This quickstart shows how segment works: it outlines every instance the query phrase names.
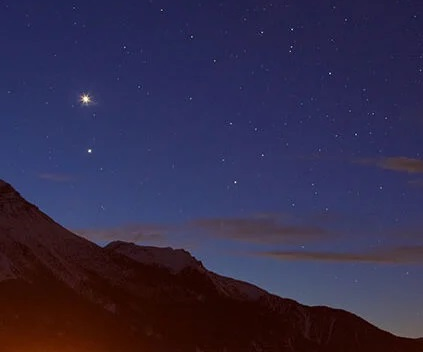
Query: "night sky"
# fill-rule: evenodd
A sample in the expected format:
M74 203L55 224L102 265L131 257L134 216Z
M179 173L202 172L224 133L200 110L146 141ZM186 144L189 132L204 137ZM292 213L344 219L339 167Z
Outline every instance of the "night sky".
M219 1L155 0L92 1L12 0L0 2L1 77L0 82L0 140L1 178L12 184L20 193L64 226L101 244L117 238L149 245L182 247L188 249L211 270L254 283L272 292L311 305L328 305L352 311L380 327L404 336L423 336L423 98L423 3L419 0L388 1L236 0Z

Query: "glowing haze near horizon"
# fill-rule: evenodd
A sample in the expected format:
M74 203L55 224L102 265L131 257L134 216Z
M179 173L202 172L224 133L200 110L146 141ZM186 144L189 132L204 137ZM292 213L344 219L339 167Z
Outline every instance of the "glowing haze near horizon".
M404 336L420 336L423 330L423 268L423 157L423 102L421 98L423 73L423 4L419 1L235 1L172 1L168 0L132 1L1 1L0 5L0 35L2 43L0 93L0 142L1 176L61 224L101 244L117 238L144 244L187 248L211 270L254 283L274 293L312 305L328 305L349 310L385 329Z

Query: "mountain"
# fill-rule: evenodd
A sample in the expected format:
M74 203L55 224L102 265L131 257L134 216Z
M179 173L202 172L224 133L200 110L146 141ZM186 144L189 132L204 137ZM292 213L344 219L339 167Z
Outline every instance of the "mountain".
M423 340L396 337L379 329L351 313L326 307L308 307L291 300L278 297L250 284L218 275L209 271L188 252L180 249L145 247L119 241L111 243L103 248L68 231L21 197L14 187L0 180L0 350L4 352L32 351L99 352L171 351L214 352L343 352L361 351L414 352L423 351Z

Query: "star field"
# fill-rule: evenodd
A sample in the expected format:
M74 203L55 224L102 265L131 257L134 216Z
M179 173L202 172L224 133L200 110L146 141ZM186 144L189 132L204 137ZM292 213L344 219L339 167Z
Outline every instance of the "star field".
M414 0L381 2L357 1L199 1L141 0L64 2L46 0L39 3L20 0L0 2L0 41L2 45L0 92L0 152L2 177L61 224L102 244L116 238L152 245L169 245L187 248L214 271L253 282L274 293L314 305L328 305L350 310L384 329L405 336L420 336L423 329L423 310L421 306L423 250L423 225L420 214L423 207L423 106L421 96L423 85L423 4Z

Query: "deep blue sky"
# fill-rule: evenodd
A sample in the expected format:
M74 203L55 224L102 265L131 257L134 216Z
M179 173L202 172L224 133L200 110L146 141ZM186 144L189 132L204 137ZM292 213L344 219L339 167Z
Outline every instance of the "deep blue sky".
M100 243L115 239L188 248L212 270L256 283L272 292L310 304L323 304L347 309L396 334L419 337L423 330L423 222L421 218L423 203L423 3L417 0L389 1L236 0L220 1L154 0L92 1L15 0L0 2L1 77L0 82L0 157L2 164L0 177L13 184L23 195L63 225ZM85 106L79 100L82 94L89 94L93 102Z

